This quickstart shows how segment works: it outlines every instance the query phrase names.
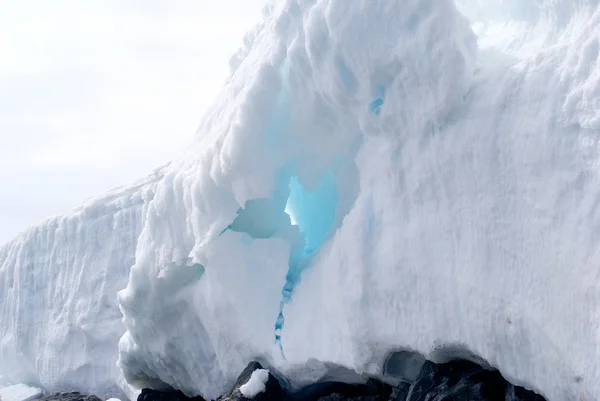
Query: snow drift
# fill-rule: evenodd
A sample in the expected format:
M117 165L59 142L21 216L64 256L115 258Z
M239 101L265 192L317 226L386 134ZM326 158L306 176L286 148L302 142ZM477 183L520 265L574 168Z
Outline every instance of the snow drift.
M97 322L76 326L72 323L91 320L100 297L114 323L115 306L109 303L129 265L133 264L126 289L117 296L126 331L119 343L119 366L129 384L159 388L172 387L213 399L226 391L249 360L260 358L291 376L312 358L379 376L387 354L395 349L411 349L435 361L476 354L514 383L536 391L550 400L600 399L600 214L600 9L597 0L456 0L284 0L268 3L263 22L250 34L231 63L232 76L202 123L194 146L164 170L164 176L135 210L128 226L112 234L140 240L118 248L108 232L102 237L108 249L80 235L89 225L77 217L70 235L46 242L42 225L1 250L2 320L12 322L3 329L0 358L32 362L23 370L43 381L73 381L93 389L118 382L119 375L98 350L111 355L120 325L94 344L74 328L103 327ZM105 271L111 289L97 284L76 288ZM57 355L65 355L67 368L49 368ZM81 255L76 264L55 258L62 253ZM54 297L70 297L72 309L63 310L64 301L52 303ZM37 321L45 322L36 334L22 334ZM35 297L30 283L37 283L45 301ZM16 271L31 278L16 281L9 274ZM53 332L72 333L67 342ZM114 213L105 213L108 228Z

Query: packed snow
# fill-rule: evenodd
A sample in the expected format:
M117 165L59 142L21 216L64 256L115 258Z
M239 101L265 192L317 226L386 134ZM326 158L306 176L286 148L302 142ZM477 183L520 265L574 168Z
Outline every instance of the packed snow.
M28 401L39 397L44 393L41 389L33 387L28 386L24 384L16 384L7 386L4 387L0 386L0 401Z
M597 0L315 0L278 0L267 5L263 22L245 38L244 46L231 61L231 78L202 122L195 143L157 179L119 195L94 201L72 215L51 219L0 249L1 320L0 365L0 372L51 387L70 385L100 394L120 384L124 393L131 394L114 365L119 335L118 367L133 387L174 388L213 399L226 392L249 361L259 357L293 378L310 359L334 363L365 373L381 375L385 357L391 350L412 349L437 362L468 354L480 357L514 383L536 391L551 401L600 399L600 202L600 7ZM124 323L119 323L115 293L126 286L117 296Z
M269 371L264 369L257 369L252 372L250 379L244 384L240 387L240 391L243 396L247 398L252 399L258 395L266 390L266 384L269 378Z

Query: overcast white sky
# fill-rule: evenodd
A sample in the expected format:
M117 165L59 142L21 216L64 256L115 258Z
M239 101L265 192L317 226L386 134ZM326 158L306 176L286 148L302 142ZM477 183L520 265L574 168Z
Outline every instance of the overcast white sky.
M191 139L205 109L219 91L227 75L229 58L239 46L245 32L258 21L264 0L36 0L0 0L0 245L47 215L68 211L89 197L144 176L176 156Z

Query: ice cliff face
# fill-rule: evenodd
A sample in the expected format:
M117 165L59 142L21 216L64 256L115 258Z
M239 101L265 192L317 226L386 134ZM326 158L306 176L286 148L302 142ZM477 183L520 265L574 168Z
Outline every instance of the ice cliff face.
M550 400L600 399L600 209L600 57L600 10L597 0L495 1L463 0L280 0L267 5L264 20L248 37L233 61L231 78L203 121L196 142L181 159L172 163L141 205L100 214L102 225L93 229L98 242L76 234L91 229L83 212L56 220L73 223L72 231L56 229L51 241L41 226L2 249L2 319L12 322L3 331L0 356L11 361L32 361L30 366L14 365L42 381L89 378L89 386L101 387L103 378L117 384L119 375L108 361L121 328L115 321L114 296L131 264L128 286L117 296L126 331L119 343L119 365L130 384L159 388L169 386L213 399L226 391L249 360L261 358L293 377L311 357L378 376L388 351L409 348L438 361L466 354L478 355L513 383L535 390ZM100 302L106 302L112 328L97 339L84 323L101 309ZM49 368L55 356L65 351L68 368ZM120 213L129 217L129 223L109 232ZM91 294L111 274L110 289ZM96 358L91 349L107 349L106 359ZM37 282L44 300L28 289ZM13 280L11 271L31 278ZM10 285L27 286L27 290L9 289ZM22 329L36 327L31 336ZM116 202L98 201L97 207Z
M600 70L598 64L599 14L597 1L496 2L428 0L410 1L323 0L272 2L266 17L234 60L231 80L200 128L197 145L165 175L149 208L128 287L118 296L128 331L120 342L120 364L128 380L139 385L169 385L212 398L223 392L248 360L259 355L284 370L314 357L377 375L388 350L406 346L434 359L452 357L442 347L477 354L515 383L531 388L554 400L600 398L599 272L598 149Z
M82 390L92 392L104 397L121 395L127 387L116 365L118 340L124 331L116 299L117 292L126 286L129 270L134 261L137 239L141 230L147 203L152 199L154 189L163 172L158 172L133 186L119 189L90 201L71 214L53 217L36 227L31 228L0 249L0 374L14 383L25 382L44 387L47 391Z

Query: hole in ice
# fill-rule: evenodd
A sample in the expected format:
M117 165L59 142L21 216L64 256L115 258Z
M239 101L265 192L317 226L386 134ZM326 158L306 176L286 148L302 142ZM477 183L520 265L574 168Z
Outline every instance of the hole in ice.
M239 210L237 215L233 222L226 228L233 231L246 233L253 238L271 238L280 229L290 224L290 217L279 207L277 199L255 199L247 201L244 208Z
M310 263L310 255L321 247L331 233L336 221L336 214L339 202L338 184L343 192L349 184L338 183L338 175L331 171L324 173L315 189L307 189L299 180L297 176L290 175L290 170L284 170L281 175L272 198L255 199L247 201L243 208L239 209L233 222L220 233L222 234L229 230L247 234L246 240L271 238L280 236L289 242L291 248L288 263L288 270L281 295L279 312L275 324L275 340L281 348L281 334L284 323L283 306L290 300L304 270ZM292 226L297 226L295 230L286 230ZM291 231L296 234L288 235Z
M415 380L426 360L420 353L407 350L401 350L392 353L388 356L384 364L384 378L396 385L402 381L407 381L411 382Z
M438 364L447 363L456 360L464 360L472 362L481 366L486 369L492 369L489 363L462 344L449 344L435 349L429 356L428 359Z
M300 183L297 177L292 177L289 184L290 192L285 211L290 217L292 224L297 225L305 238L305 253L309 254L318 248L323 242L335 219L335 212L338 202L338 194L335 176L331 173L326 173L321 180L317 188L313 191L307 191Z
M333 173L329 172L324 175L316 188L310 192L300 182L297 177L291 177L289 184L289 195L285 210L289 217L292 224L297 225L304 238L304 249L300 252L292 252L289 261L289 268L285 284L282 290L282 300L280 306L280 311L275 324L275 338L281 348L281 332L284 324L283 307L291 298L294 290L300 279L301 274L308 264L307 256L319 248L326 239L335 221L337 205L339 201L336 177Z

